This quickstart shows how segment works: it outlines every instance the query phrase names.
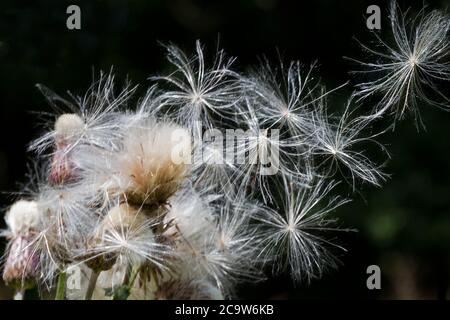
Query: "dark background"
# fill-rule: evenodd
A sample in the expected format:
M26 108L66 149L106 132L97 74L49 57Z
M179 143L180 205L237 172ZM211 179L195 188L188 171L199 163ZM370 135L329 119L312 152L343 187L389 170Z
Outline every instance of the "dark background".
M366 43L373 39L365 25L365 12L368 5L377 3L382 9L382 33L388 35L387 1L336 1L327 0L305 1L270 0L214 1L150 0L102 1L2 1L0 5L0 191L0 205L5 209L13 199L7 192L18 191L17 182L25 182L26 165L30 156L26 151L26 144L42 132L35 111L52 111L34 84L42 83L63 95L66 90L82 95L91 82L93 71L115 69L118 79L128 78L141 87L141 94L148 83L147 76L162 72L168 67L159 41L170 41L193 53L195 40L200 39L212 53L218 41L230 56L238 56L237 67L243 69L258 62L257 58L264 54L276 62L278 58L277 48L284 60L298 59L307 65L317 59L319 63L319 73L329 88L349 80L348 72L355 66L341 58L345 56L361 57L361 52L352 37L356 37ZM441 299L450 297L450 113L423 105L422 116L427 129L418 133L412 119L407 119L398 125L395 132L389 132L382 138L393 156L385 171L393 174L382 189L365 187L360 195L354 195L354 201L337 212L342 225L357 228L360 232L339 234L340 241L349 251L340 256L342 263L338 269L309 284L293 286L288 278L281 277L256 286L242 286L240 298L352 298ZM382 290L369 291L366 286L366 267L372 264L380 265L382 273ZM78 4L81 8L82 30L69 31L66 27L66 9L69 4ZM445 9L450 5L448 0L429 0L430 8ZM411 6L413 12L421 8L422 1L400 1L402 9ZM11 293L0 283L0 298L9 298ZM350 93L351 86L340 92L344 96ZM334 100L337 105L342 96Z

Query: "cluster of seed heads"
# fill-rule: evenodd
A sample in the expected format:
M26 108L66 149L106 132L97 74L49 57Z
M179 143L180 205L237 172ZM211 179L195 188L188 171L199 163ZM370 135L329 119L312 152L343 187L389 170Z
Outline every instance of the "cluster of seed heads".
M137 88L128 86L117 92L112 74L101 74L84 96L65 100L44 87L39 86L52 105L66 108L52 119L49 131L31 143L30 150L36 155L36 169L21 197L6 213L7 230L2 233L9 241L4 261L3 280L19 292L36 286L43 295L55 292L57 298L82 299L219 299L235 297L237 285L245 281L262 281L270 274L288 272L296 283L320 277L325 270L336 265L334 249L343 249L331 240L331 233L338 230L332 212L349 200L336 194L336 185L341 181L348 184L350 191L355 191L364 183L381 187L387 176L365 151L372 144L386 156L386 150L375 139L385 131L373 132L372 124L380 118L394 113L394 122L408 112L418 115L418 103L447 107L448 100L438 88L449 79L449 16L436 11L408 20L393 2L391 7L392 45L377 35L381 49L363 47L377 57L373 62L361 62L368 70L366 82L358 84L354 93L338 114L331 112L328 105L329 95L338 88L328 91L315 76L315 65L306 68L296 61L273 69L266 63L250 73L234 71L234 59L227 58L222 51L216 52L214 61L208 63L200 43L196 43L196 54L190 57L174 45L167 46L167 56L174 69L169 75L151 77L155 83L141 99L133 100ZM234 158L224 153L219 139L204 139L205 133L218 128L244 131L246 140L231 144ZM67 271L80 269L80 287L73 289L66 285ZM263 155L271 156L276 170L267 175L267 164L260 160ZM378 99L373 109L367 107L373 99ZM137 101L137 106L129 107L131 101Z

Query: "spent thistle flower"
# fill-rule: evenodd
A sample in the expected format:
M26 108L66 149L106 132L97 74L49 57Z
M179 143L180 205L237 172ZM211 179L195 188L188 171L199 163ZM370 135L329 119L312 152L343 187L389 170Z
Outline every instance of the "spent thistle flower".
M138 205L142 204L159 206L166 203L167 199L175 193L189 173L191 150L189 133L181 126L172 123L156 122L152 118L130 129L123 139L122 148L114 155L116 160L111 163L111 181L107 184L108 192L114 195L124 195L128 202Z
M161 222L157 219L148 217L144 211L124 203L112 208L109 212L103 219L94 233L93 237L87 250L80 253L88 257L85 261L89 267L97 271L109 270L114 264L117 259L123 260L130 266L149 263L162 270L167 270L171 251L170 247L158 241L154 231Z
M26 289L32 287L36 284L39 275L38 262L38 254L34 252L31 245L34 234L38 231L40 222L40 213L35 201L19 200L11 206L7 213L5 218L8 229L1 233L10 240L7 249L7 257L4 265L3 278L6 284L20 290Z

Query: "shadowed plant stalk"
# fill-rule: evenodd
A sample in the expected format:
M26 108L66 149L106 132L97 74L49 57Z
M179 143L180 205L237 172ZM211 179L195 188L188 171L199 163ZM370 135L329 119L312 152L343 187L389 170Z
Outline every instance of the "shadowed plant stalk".
M65 300L66 296L65 297L66 289L67 277L67 273L64 271L60 272L59 274L56 289L55 300Z
M85 298L85 300L91 300L95 289L100 272L94 270L93 269L89 278L88 287L86 291Z

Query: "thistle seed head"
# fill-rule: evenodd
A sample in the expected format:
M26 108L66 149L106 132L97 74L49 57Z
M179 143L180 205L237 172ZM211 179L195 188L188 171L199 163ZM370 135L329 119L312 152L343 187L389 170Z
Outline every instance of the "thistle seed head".
M177 191L189 173L189 163L190 151L188 131L177 125L168 123L160 123L152 120L146 122L130 131L125 138L123 150L119 152L115 170L117 174L115 178L115 192L124 195L129 203L139 206L143 204L157 207L166 203L169 198ZM174 161L174 153L177 149L184 150L180 159ZM174 138L174 134L188 137L180 140Z

